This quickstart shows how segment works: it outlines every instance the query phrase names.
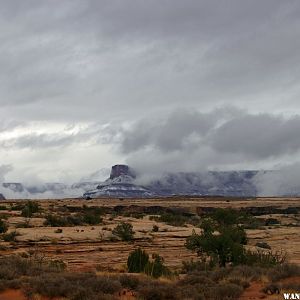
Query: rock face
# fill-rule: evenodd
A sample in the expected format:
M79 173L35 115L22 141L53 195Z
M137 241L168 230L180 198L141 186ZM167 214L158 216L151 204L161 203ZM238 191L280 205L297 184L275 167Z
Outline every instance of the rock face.
M112 166L112 167L110 175L110 179L113 179L121 176L124 175L131 176L129 177L135 178L135 176L133 170L130 169L128 165L123 165L119 164Z
M83 196L87 198L94 198L103 196L120 197L140 197L163 196L181 195L198 196L228 196L251 197L257 195L257 190L253 180L258 171L240 171L214 172L168 173L155 180L150 181L144 186L137 185L135 182L136 177L134 172L128 165L116 165L112 167L110 178L98 185L96 190L88 191Z
M144 198L148 197L152 197L155 195L150 190L142 186L138 185L134 183L135 175L133 171L126 165L114 165L112 168L111 173L109 178L103 182L99 184L95 190L88 191L84 193L83 197L87 199L91 198L104 197L112 197L133 198L137 198L139 197Z
M6 200L6 199L3 194L0 193L0 200Z
M253 181L254 176L257 174L257 171L235 171L219 172L213 171L215 172L193 172L189 173L185 172L175 173L171 173L164 175L157 179L152 181L145 186L158 195L166 196L175 195L192 195L215 196L240 196L248 197L257 195L257 191L256 186Z

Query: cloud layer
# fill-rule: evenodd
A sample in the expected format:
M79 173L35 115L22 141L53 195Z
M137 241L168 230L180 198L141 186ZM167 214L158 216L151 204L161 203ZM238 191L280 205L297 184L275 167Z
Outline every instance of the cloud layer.
M209 0L164 0L160 1L120 0L48 0L8 1L0 0L0 141L0 164L14 166L5 179L12 181L37 180L50 181L76 181L112 164L126 162L154 173L163 168L167 170L195 170L211 168L227 169L246 168L272 168L299 160L299 136L300 54L300 4L298 0L283 1L279 0Z

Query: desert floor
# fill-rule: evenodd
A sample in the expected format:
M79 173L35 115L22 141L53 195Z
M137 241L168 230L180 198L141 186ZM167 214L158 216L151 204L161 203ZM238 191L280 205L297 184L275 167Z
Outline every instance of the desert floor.
M11 208L18 205L26 203L26 200L5 200L0 203L1 209L0 213L9 225L8 233L16 231L17 235L10 241L0 241L0 255L24 254L36 251L46 258L63 260L66 264L68 270L77 271L97 270L99 272L126 272L126 263L129 252L138 247L144 248L149 254L157 253L163 257L166 265L175 271L180 269L184 260L197 259L196 254L186 249L184 245L186 239L193 231L200 232L199 228L190 224L175 226L153 220L150 216L160 215L156 212L163 209L177 210L194 215L201 219L210 209L219 208L249 209L254 212L255 217L263 220L274 219L278 220L280 224L271 224L253 229L247 229L247 235L249 239L247 248L255 249L258 242L265 242L271 247L272 251L286 253L288 261L300 265L300 198L238 198L204 197L191 198L179 197L169 198L137 199L94 199L90 200L76 199L34 200L39 203L42 210L30 218L21 217L21 211ZM71 215L84 209L95 209L98 207L107 210L101 223L97 225L87 225L56 227L44 226L45 216L49 214L64 216ZM113 228L122 221L131 223L135 232L134 240L130 242L124 242L115 238L112 233ZM256 288L252 286L241 299L257 299L261 297L261 293L255 293ZM157 232L152 231L155 224L160 228ZM142 217L133 216L146 210ZM274 295L269 299L276 299ZM27 227L20 225L26 223Z

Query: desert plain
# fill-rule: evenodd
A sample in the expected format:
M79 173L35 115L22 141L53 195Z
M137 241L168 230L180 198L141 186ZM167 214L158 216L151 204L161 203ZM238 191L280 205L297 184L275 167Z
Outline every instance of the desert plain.
M68 271L79 272L126 273L126 264L129 253L139 247L151 254L158 253L164 260L165 265L175 272L180 273L183 261L197 260L197 254L189 250L185 246L186 238L191 235L193 231L200 234L200 229L196 222L183 222L179 224L161 221L158 217L163 213L179 214L184 216L184 220L200 220L212 211L218 208L230 208L251 214L260 224L246 229L249 249L260 249L260 243L268 245L274 252L283 253L289 262L300 266L300 199L291 197L283 198L270 197L252 198L196 197L178 197L142 199L119 199L103 198L87 200L81 199L64 199L34 200L39 206L39 211L29 217L22 214L22 208L28 200L5 200L0 202L0 213L8 225L7 235L12 232L11 238L2 239L0 243L0 256L5 257L13 254L24 255L36 251L46 259L63 261ZM54 215L63 218L85 212L98 211L101 216L101 220L98 224L62 225L50 225L46 223L47 216ZM131 241L123 241L113 235L113 229L122 222L130 223L133 227L134 237ZM252 299L258 299L262 294L251 295ZM275 295L270 296L264 295L272 299L277 299ZM251 296L244 296L244 300Z

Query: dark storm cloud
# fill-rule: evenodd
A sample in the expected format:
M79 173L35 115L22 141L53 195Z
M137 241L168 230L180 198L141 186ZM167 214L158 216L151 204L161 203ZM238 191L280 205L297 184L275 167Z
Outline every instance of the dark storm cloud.
M151 149L163 155L173 152L177 160L187 160L195 159L195 163L200 162L208 158L200 155L203 150L210 149L210 156L211 162L221 160L227 158L223 161L228 164L235 163L236 157L251 161L267 159L271 157L279 157L289 154L295 155L300 149L300 140L299 136L300 126L300 116L296 116L285 118L280 115L262 114L251 114L244 111L235 110L231 106L229 114L227 109L221 109L207 113L202 113L195 111L182 111L171 114L166 120L145 121L141 121L133 125L128 129L123 132L124 137L121 146L122 150L133 158L136 154L136 152L145 153ZM191 153L198 154L193 157Z
M292 113L299 114L300 46L300 4L298 0L283 1L279 0L209 0L163 0L159 1L121 0L27 0L0 0L0 119L0 142L2 154L16 170L35 161L30 151L34 149L47 175L46 162L57 152L62 156L60 167L64 169L66 162L75 153L69 149L84 144L78 151L77 164L73 171L78 172L88 165L91 171L107 166L106 161L115 159L111 152L117 153L119 160L142 166L147 163L150 169L160 165L168 168L197 170L203 167L235 167L242 161L248 167L255 163L269 162L273 157L281 161L296 160L299 148L299 117L290 117ZM76 124L88 126L78 131L48 130L48 124ZM123 149L120 153L114 152L116 148ZM227 110L214 108L229 106ZM93 166L96 161L104 165ZM39 125L32 125L36 120Z
M271 156L278 156L283 154L294 153L300 149L300 138L299 134L300 130L300 116L292 117L288 119L285 119L279 116L264 114L258 115L246 115L240 118L234 119L224 124L212 134L211 142L212 146L219 152L240 153L261 159Z
M300 58L299 53L300 34L299 1L293 1L203 1L181 0L147 1L90 1L25 1L1 1L0 59L1 73L0 104L10 115L20 119L85 120L95 121L96 118L125 120L139 114L147 114L145 110L157 113L163 113L180 105L183 101L189 106L210 108L218 103L231 103L254 109L265 109L272 102L279 106L282 95L295 106L295 94L300 72L297 62ZM271 101L266 95L274 96Z

